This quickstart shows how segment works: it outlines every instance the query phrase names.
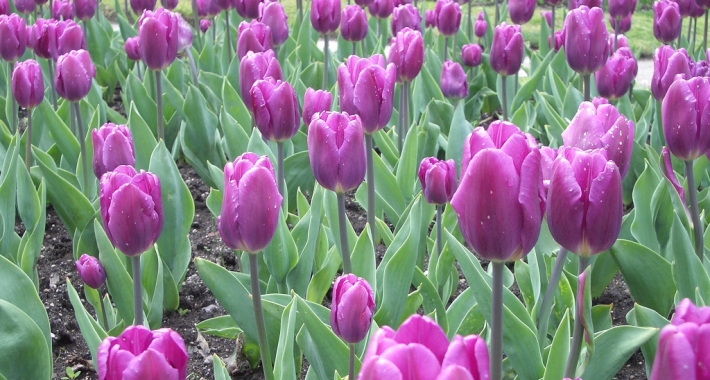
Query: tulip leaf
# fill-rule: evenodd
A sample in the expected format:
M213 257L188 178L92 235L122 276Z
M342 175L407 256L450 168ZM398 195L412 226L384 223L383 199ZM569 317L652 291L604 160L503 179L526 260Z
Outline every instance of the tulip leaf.
M464 336L472 334L480 334L485 325L486 321L476 301L473 290L469 287L456 297L447 310L447 319L449 323L449 328L447 334L450 340L457 334Z
M308 286L306 294L306 299L311 302L317 303L321 303L331 286L334 278L342 262L340 254L336 247L332 246L328 251L325 261L319 270L315 272Z
M67 159L70 167L76 167L78 160L80 148L79 142L71 131L53 109L50 101L46 99L39 104L33 113L33 124L44 125L48 126L53 141L57 146L65 159Z
M139 80L137 76L132 72L127 78L127 87L125 96L131 101L123 103L127 104L132 103L145 122L154 137L157 133L157 107L155 102L154 93L149 93L148 84L154 82L152 71L146 70L144 73L144 81ZM130 114L129 117L129 127L133 128L130 124ZM134 136L134 142L136 142L136 136ZM138 148L135 152L138 153Z
M4 337L0 341L0 372L8 380L22 380L26 379L49 380L52 376L52 358L43 333L34 321L18 307L0 298L0 336ZM35 289L30 283L30 289Z
M453 159L456 164L457 172L460 178L465 173L461 173L461 169L462 165L461 161L465 142L467 137L473 130L473 128L464 115L464 109L463 104L459 103L455 108L448 137L448 140L446 152L446 159Z
M283 212L279 212L278 221L275 234L267 246L263 249L264 259L271 275L276 280L277 284L283 285L285 290L286 281L286 277L290 271L294 268L298 260L298 255L297 248L286 223Z
M69 294L70 301L74 309L75 317L78 323L82 336L86 342L92 356L92 360L96 369L97 351L102 340L108 336L104 330L99 325L91 316L82 303L76 291L72 285L71 281L67 277L67 290Z
M278 380L296 380L296 370L294 360L294 336L297 323L296 317L298 309L296 299L294 298L286 307L281 318L281 333L279 337L279 343L275 357L274 370L274 377Z
M635 304L633 309L627 314L626 318L629 324L640 327L651 327L659 330L671 322L653 310L638 304ZM658 346L659 334L657 333L641 346L641 349L645 360L646 373L650 375Z
M609 252L610 251L605 251L595 257L593 263L594 270L591 275L592 287L591 285L592 298L599 298L619 270L618 265L614 260Z
M577 113L580 105L584 100L584 96L574 85L574 83L570 83L567 89L565 99L564 99L562 116L568 120L572 120Z
M521 295L521 296L529 313L532 312L535 303L535 299L529 265L522 260L517 260L514 265L515 281L516 279ZM529 256L534 256L534 254L529 254Z
M680 220L676 211L670 237L670 247L674 255L673 270L673 276L678 293L678 299L689 298L694 301L696 293L695 289L699 288L701 294L710 294L710 279L701 262L695 253L689 237Z
M221 359L217 354L213 354L213 364L214 380L231 380L231 376L225 366ZM212 26L215 27L217 26ZM210 39L205 39L208 40Z
M415 191L415 183L419 166L421 160L418 156L418 128L413 128L404 137L404 143L399 161L396 170L396 178L399 188L402 193L404 202L409 204ZM409 126L404 127L408 128Z
M136 161L135 167L138 169L148 169L149 167L151 155L157 143L153 133L146 122L141 115L137 107L135 102L132 101L130 107L128 119L128 125L131 131L133 138L135 149L134 149Z
M594 338L596 355L594 355L589 363L580 377L585 380L604 380L612 378L621 368L624 364L639 347L653 337L659 330L655 328L646 328L630 326L618 326L598 333ZM603 352L603 356L598 354Z
M224 315L222 316L216 317L205 320L197 324L196 325L197 330L201 333L232 340L235 340L242 331L236 324L233 318L229 315Z
M548 123L545 128L546 128L547 136L549 140L549 147L555 148L563 144L561 134L565 129L567 124L561 116L554 110L546 99L538 92L536 92L536 98L538 106L542 108L542 114L545 115Z
M230 161L247 151L247 145L249 140L249 136L243 127L227 112L225 108L222 108L220 112L220 124L224 133L225 140L224 145L225 150Z
M413 120L418 120L420 114L422 114L426 109L431 100L446 101L440 88L438 82L431 73L432 72L428 67L429 63L423 66L417 78L413 83L412 95L413 115ZM441 72L439 68L439 71L435 71L437 74Z
M563 378L567 358L569 355L570 343L569 308L565 313L563 318L555 335L552 342L546 364L544 376L543 380L557 380Z
M372 240L370 236L370 230L369 225L366 225L356 242L351 254L353 275L354 274L365 279L373 289L377 289L376 274L376 263L375 252Z
M287 157L284 162L285 178L287 188L292 190L288 192L287 203L289 206L289 212L295 211L296 201L296 190L298 189L312 194L315 181L309 159L309 155L307 151L302 151Z
M132 288L133 286L133 281L121 259L109 240L101 224L98 220L94 220L94 229L99 250L99 260L104 267L107 275L107 286L120 315L123 320L128 324L132 323L134 319L133 300Z
M422 299L425 313L428 314L435 312L435 320L440 327L447 333L449 328L445 307L434 286L431 282L418 267L415 267L414 275L411 284L417 288Z
M0 217L2 217L2 237L0 240L0 255L7 257L13 261L17 261L16 254L20 239L14 231L16 215L17 176L19 156L17 144L18 139L14 138L6 155L6 159L3 163L2 173L0 176Z
M148 296L147 302L148 308L148 312L146 313L148 325L153 329L158 329L161 325L163 313L163 298L164 293L163 286L163 268L162 261L153 247L141 255L141 280L144 289Z
M636 240L641 244L658 253L660 247L656 235L653 223L654 218L654 214L651 201L658 184L660 183L660 179L647 162L644 170L637 180L632 194L636 212L631 227L631 232Z
M306 213L298 224L293 228L293 234L296 244L299 248L300 253L297 264L289 273L287 280L288 286L301 296L305 296L314 266L313 263L319 235L321 232L321 224L323 216L323 202L324 190L320 185L316 185L313 192L310 209ZM306 228L307 234L306 240L299 239L298 231Z

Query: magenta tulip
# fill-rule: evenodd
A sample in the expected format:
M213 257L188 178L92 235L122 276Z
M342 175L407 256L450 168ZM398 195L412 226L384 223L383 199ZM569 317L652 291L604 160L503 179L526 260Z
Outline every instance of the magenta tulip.
M471 335L464 337L459 335L455 335L450 344L442 363L442 372L437 379L439 380L471 378L477 380L489 379L489 355L485 340L477 335ZM453 377L445 376L446 373L456 373L464 377L451 376Z
M316 114L321 112L330 111L332 103L332 95L329 91L319 90L315 90L308 87L305 93L302 113L304 125L310 125L312 117Z
M370 328L375 308L374 294L370 286L367 281L352 274L347 274L336 278L333 287L330 321L333 332L347 343L353 344L362 341L365 337Z
M555 49L554 50L555 52L559 51L564 45L565 41L565 36L564 29L555 32L554 37L554 46L552 46L552 38L553 36L548 36L548 46Z
M589 8L585 6L584 5L569 12L565 20L565 52L568 64L575 71L583 75L588 75L593 73L602 67L608 59L610 49L607 42L608 34L604 20L604 11L600 8Z
M259 20L270 28L272 36L272 41L275 46L279 46L285 42L288 38L289 33L288 22L288 18L280 2L273 0L269 0L259 4Z
M192 48L193 38L192 28L179 13L175 13L178 19L178 33L177 51L178 55L183 56L186 50Z
M657 40L665 44L669 44L678 38L681 32L681 14L678 4L669 0L658 0L653 4L654 18L653 31Z
M34 1L35 0L14 0L14 3L15 7L19 13L26 14L32 13L35 9L36 5Z
M210 20L202 19L204 20L200 20L200 29L202 33L206 33L209 29L211 25L211 21Z
M611 19L619 20L623 19L628 16L634 11L635 3L631 0L608 0L608 11Z
M130 60L137 61L141 59L140 53L139 38L138 36L127 38L124 44L124 50L127 56Z
M268 51L255 53L250 51L241 59L240 63L239 80L241 96L247 109L252 110L252 105L251 99L249 92L256 81L270 77L279 80L283 80L282 70L273 50L266 50Z
M161 0L161 3L164 8L171 11L176 8L178 4L178 0Z
M349 5L344 8L342 12L340 24L340 30L341 34L346 41L353 42L358 42L363 40L367 36L368 30L368 24L366 12L358 5Z
M617 50L621 48L629 48L629 45L628 40L625 35L621 34L617 36L616 41L616 48ZM615 38L613 34L610 34L609 39L609 48L610 54L614 53L613 47Z
M97 1L93 0L73 0L73 8L75 17L83 21L86 21L90 19L95 15L97 8Z
M589 8L595 8L593 7L601 8L602 2L604 1L600 0L570 0L569 3L569 9L572 10L576 9L582 6L586 6Z
M215 0L197 0L196 4L197 4L198 17L206 17L210 18L218 15L222 10L219 6Z
M273 48L273 42L270 28L266 24L253 20L249 23L242 21L238 28L237 56L240 61L250 50L255 53L267 51Z
M12 74L11 85L13 96L19 106L29 110L39 105L42 101L44 97L44 84L41 66L34 60L27 60L16 64Z
M147 67L152 70L159 71L164 69L170 66L177 56L179 37L178 22L178 15L160 7L156 12L149 11L145 11L139 21L139 44L141 53L141 57Z
M7 0L0 0L0 15L8 15L10 14L10 10L9 1Z
M89 53L85 50L75 50L59 57L56 66L56 72L54 80L57 94L66 99L72 102L78 102L90 92L92 81L96 74L96 70L94 65L91 60Z
M662 103L662 122L664 135L668 149L674 156L685 161L690 161L703 155L710 149L710 84L706 77L696 77L689 80L678 78L670 87Z
M25 20L16 14L12 14L8 16L3 14L4 15L0 15L0 57L7 62L15 62L24 54L27 44L27 36Z
M256 81L250 90L250 94L255 124L266 139L276 142L282 142L289 139L295 135L300 125L300 111L297 97L294 88L287 82L277 80L271 77Z
M74 14L73 7L71 1L67 0L54 0L52 7L52 17L56 20L71 20L73 17L73 12Z
M157 0L130 0L130 6L134 13L138 15L142 15L146 10L153 12L156 6Z
M421 24L422 18L417 8L410 4L402 5L395 8L392 15L392 34L395 35L401 30L408 28L421 32Z
M435 28L437 27L436 22L436 15L435 10L426 10L425 13L425 27L428 28Z
M632 23L632 18L631 14L630 14L625 17L617 21L616 19L609 17L609 22L611 26L611 27L614 31L617 23L619 23L619 27L618 31L620 35L618 36L621 37L622 33L626 33L627 32L631 29Z
M381 19L389 18L392 14L394 9L394 4L393 0L372 0L368 6L368 9L372 17L376 18Z
M671 158L671 153L665 145L662 149L661 154L663 162L663 166L661 168L664 175L675 189L684 205L687 204L686 201L685 190L678 180L673 169ZM676 310L676 315L678 313Z
M135 166L135 161L134 148L132 136L130 131L126 125L118 125L111 123L106 123L97 130L92 130L93 158L93 170L96 177L100 179L104 174L113 170L122 165Z
M339 0L312 0L310 19L313 27L319 34L326 34L334 32L339 27L341 20L341 4Z
M234 0L236 10L239 15L243 18L250 20L255 19L259 17L259 10L261 3L262 5L263 0Z
M510 0L508 3L509 16L510 16L512 22L519 25L525 24L530 21L534 13L537 0Z
M474 24L474 33L478 38L482 38L485 37L487 30L487 22L485 21L484 14L483 12L479 12L478 16Z
M437 28L441 34L447 37L453 36L458 32L461 22L461 12L459 4L451 0L437 0L435 8Z
M83 282L88 286L94 289L98 289L105 283L106 277L106 273L104 268L97 258L83 253L79 260L75 262L75 266Z
M469 89L468 88L467 76L460 64L447 59L442 66L442 70L440 78L440 87L443 95L448 98L459 99L467 98Z
M507 25L504 21L501 24L495 27L493 40L490 52L490 62L492 69L502 76L515 75L520 69L524 55L523 39L520 26L516 25Z
M462 46L461 55L462 62L465 66L470 67L475 67L479 66L482 62L482 49L480 45L476 44L467 44Z
M452 159L444 161L433 157L427 157L422 160L418 171L418 175L424 196L428 203L432 204L443 205L450 201L458 186L457 179L456 165Z
M691 75L689 62L690 60L686 51L682 48L676 51L668 45L662 45L654 52L654 70L651 84L652 94L657 101L661 102L666 95L669 88L674 81L677 75L681 75L686 79L690 79Z
M614 53L607 61L603 67L595 73L595 79L598 91L600 96L613 100L620 98L628 91L638 71L638 65L634 56L630 49L626 48L621 48Z
M399 83L412 81L420 72L424 61L424 45L422 36L420 32L409 28L405 28L398 32L393 40L387 62L395 65L397 73L397 81Z

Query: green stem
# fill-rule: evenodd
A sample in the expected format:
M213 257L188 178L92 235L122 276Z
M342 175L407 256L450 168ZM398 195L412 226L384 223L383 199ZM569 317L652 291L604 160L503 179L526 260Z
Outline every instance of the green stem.
M706 52L707 52L707 45L708 25L708 15L709 11L707 10L706 9L705 16L704 32L703 45L703 51Z
M51 88L51 97L53 108L56 112L57 108L57 94L55 89L54 78L54 61L51 59L48 60L48 65L50 80L49 80Z
M436 249L437 257L440 257L443 249L442 230L442 212L445 205L437 205L436 208Z
M323 34L324 44L324 67L323 76L322 89L326 91L328 91L328 82L329 48L329 39L327 34Z
M296 0L297 5L298 15L301 21L303 20L303 11L302 0Z
M467 10L468 17L467 28L467 35L469 39L469 41L473 41L473 29L472 8L472 1L469 1L467 5L468 9Z
M155 96L157 108L157 128L158 140L164 140L164 120L162 98L162 84L161 71L155 71L156 86L156 92Z
M507 89L506 82L507 76L503 75L502 77L501 75L502 85L502 113L503 119L504 121L508 121L507 99Z
M343 193L337 193L338 210L339 218L339 228L341 247L341 252L343 268L343 273L352 273L352 269L350 257L350 249L348 239L348 235L345 208L345 197Z
M12 115L9 115L10 123L9 127L11 132L13 133L16 131L19 124L16 114L17 106L14 96L12 95L7 97L11 98L12 106ZM11 89L12 87L13 62L7 62L7 76L6 74L7 90L11 90L7 93L12 94Z
M355 345L351 343L350 345L349 343L349 375L348 379L351 380L355 380L355 375L354 377L355 369Z
M401 155L403 146L404 134L404 123L403 118L404 114L403 110L404 106L404 87L400 83L400 89L398 109L398 118L397 131L398 149Z
M589 101L591 100L590 91L591 91L590 84L590 74L586 74L582 75L583 80L584 94L584 99L585 101Z
M704 255L704 246L703 227L700 218L697 196L697 188L695 184L693 169L694 160L685 161L685 172L688 185L688 199L691 216L693 222L694 242L695 252L702 264Z
M574 379L576 371L581 349L584 333L582 323L582 316L584 312L583 310L577 310L577 314L575 317L575 321L572 341L569 355L565 370L565 377ZM579 256L579 262L578 275L581 275L587 267L589 263L589 257ZM583 285L578 284L578 288ZM581 303L582 307L583 303Z
M695 45L697 30L697 18L694 18L693 21L693 27L692 38L691 51L693 54L694 57L695 53Z
M107 332L110 328L108 324L108 321L104 305L103 304L103 298L101 290L100 289L98 290L99 296L99 308L102 316L104 327L104 328Z
M376 236L376 206L375 202L376 198L375 191L374 160L374 151L372 134L365 134L366 150L366 164L367 196L367 221L369 225L372 239L375 245L377 241Z
M191 71L193 82L193 83L197 88L198 86L198 77L196 63L193 56L191 52L191 48L189 47L185 49L185 53L188 58L189 63Z
M232 51L231 34L231 30L229 20L229 10L225 10L226 26L226 31L225 29L226 34L227 46L226 45L228 57L228 67L230 63L231 65L232 57Z
M365 41L364 39L361 41L361 45L362 55L365 56L365 52L366 50L365 45Z
M355 42L353 42L352 45L352 55L357 55L357 50L356 52L357 47L357 43Z
M278 163L277 172L278 188L279 192L282 196L286 197L285 191L284 168L284 143L281 141L277 141L277 159Z
M499 24L500 19L499 0L495 0L495 17L494 24L493 28ZM491 380L496 380L494 379L493 379Z
M554 302L553 302L568 253L566 249L561 247L559 251L543 298L541 304L538 317L538 339L541 349L545 349L546 341L550 315Z
M410 124L409 115L409 109L410 87L410 82L403 82L403 92L404 96L403 111L403 118L404 124L403 139L407 135Z
M27 117L28 119L27 124L26 143L25 160L25 164L28 174L30 170L32 138L32 109L27 109Z
M676 49L682 48L681 47L682 29L683 19L681 18L680 28L679 28L681 32L679 34L677 42L677 46Z
M141 263L140 259L141 255L136 255L131 257L133 280L134 304L134 325L143 325L143 311L141 273Z
M613 50L611 54L613 54L613 52L616 52L618 44L617 43L619 31L619 25L621 21L621 20L616 19L618 20L615 20L614 33L614 39Z
M75 118L78 130L78 137L80 145L82 172L81 178L83 187L82 192L86 195L88 195L88 189L89 185L88 176L89 170L87 153L85 140L86 136L83 125L80 107L78 102L74 102L71 104L74 109Z
M254 254L250 253L249 257L253 307L255 315L258 339L264 376L266 380L274 380L274 375L272 367L270 350L267 339L267 333L265 325L261 297L261 293L258 272L258 253Z
M551 44L550 48L554 50L555 38L555 5L553 5L551 11L551 36Z
M447 59L449 37L445 37L444 39L444 43L443 58L442 63L445 63Z
M490 380L502 380L502 368L503 352L502 348L503 330L503 301L502 297L503 293L503 274L504 262L492 262L489 264L493 266L492 277L492 304L491 327L491 342L490 371Z

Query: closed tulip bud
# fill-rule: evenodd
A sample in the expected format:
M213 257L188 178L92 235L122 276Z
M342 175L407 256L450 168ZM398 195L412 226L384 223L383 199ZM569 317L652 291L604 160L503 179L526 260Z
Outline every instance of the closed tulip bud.
M295 91L289 83L269 77L264 79L256 81L250 90L250 94L255 124L266 139L276 142L281 142L290 139L297 132L300 125L300 113L298 101Z
M635 77L638 70L638 66L632 52L627 48L621 48L611 56L603 67L595 73L595 78L598 92L600 96L613 100L620 98L628 91Z
M342 12L340 24L340 30L341 34L346 41L353 42L358 42L363 40L367 36L368 30L368 25L367 16L364 10L359 5L349 5L344 8Z
M312 117L318 113L329 111L331 110L332 100L332 95L329 91L319 90L315 90L311 88L307 88L304 98L303 109L303 121L305 125L310 125Z
M11 83L13 96L19 106L26 109L32 109L42 102L44 95L44 84L42 70L39 64L34 60L27 60L20 63L15 63L15 68L12 74Z
M6 15L10 14L10 8L8 0L0 0L0 15Z
M674 81L677 75L681 75L688 80L691 76L689 64L690 60L686 51L682 48L677 51L666 45L662 45L654 52L654 70L651 85L652 93L655 99L662 102L669 88Z
M634 9L632 7L636 4L633 4L631 0L609 0L608 5L608 10L609 14L612 19L620 20L626 17L632 13Z
M352 344L357 343L363 340L370 328L373 314L375 309L375 304L373 292L367 281L352 274L347 274L337 278L333 286L330 322L334 333L346 342Z
M41 18L36 20L34 25L26 26L24 33L27 47L33 49L36 56L47 59L53 58L50 51L50 34L48 31L49 26L56 23L58 21L51 19L47 20ZM3 17L0 15L0 26L2 23ZM2 47L7 46L3 44Z
M374 0L355 0L355 4L361 7L361 8L365 8L369 6L372 2Z
M474 33L478 38L482 38L485 37L487 30L487 22L485 21L484 14L483 12L479 12L478 16L474 24Z
M161 3L164 8L172 11L173 9L177 7L178 3L178 0L161 0Z
M692 7L690 17L697 19L698 18L702 17L705 13L705 9L704 9L695 1L692 2Z
M699 157L710 149L710 84L706 77L696 77L689 80L678 78L670 87L662 103L662 116L664 137L669 151L678 158L685 161L689 161Z
M388 63L392 63L396 66L397 80L399 83L412 81L420 72L424 61L424 44L421 32L406 28L398 32L395 37L391 46L390 53L388 57Z
M241 96L248 110L252 110L252 104L249 90L250 91L254 83L259 80L270 77L279 80L283 80L282 70L273 50L266 50L268 51L255 53L250 51L243 58L240 62L239 82Z
M373 0L368 4L368 9L372 17L376 18L381 19L389 18L392 14L394 9L394 4L393 0Z
M219 6L215 0L197 0L197 9L199 17L213 17L219 14L222 10Z
M437 23L437 27L440 33L445 36L448 37L454 36L458 31L460 26L462 16L459 4L451 0L437 0L435 8Z
M390 120L393 110L394 87L396 76L396 66L391 63L385 67L384 57L380 55L375 55L369 58L360 58L356 56L350 56L347 61L338 67L338 79L339 101L341 110L350 114L360 116L365 132L371 134L384 127Z
M400 5L394 9L392 17L392 31L393 35L397 35L397 33L405 28L409 28L421 32L421 24L422 18L417 8L410 4Z
M396 8L402 5L411 4L413 3L413 0L393 0L394 8Z
M73 5L74 13L77 18L83 21L89 20L95 15L97 7L97 2L94 0L73 0L74 4Z
M692 0L670 0L673 2L677 4L679 9L680 14L682 18L686 18L690 16L692 12L693 4L696 1Z
M273 42L270 28L266 24L253 20L249 23L242 21L238 28L237 56L240 61L250 50L255 53L262 52L273 49Z
M312 26L318 32L322 34L326 34L334 32L339 27L341 20L341 4L339 0L314 0L312 1L310 18Z
M279 46L285 42L288 39L289 31L287 19L288 19L283 7L278 1L270 0L259 4L259 20L270 28L272 36L272 41L275 46Z
M187 363L189 358L183 340L178 333L168 328L164 328L153 331L141 325L133 325L128 327L117 337L110 336L104 339L99 346L97 355L98 375L98 380L146 379L177 380L185 379L187 375Z
M536 4L536 0L510 0L508 4L509 14L512 22L520 25L524 24L530 21L534 13L535 8Z
M111 123L106 123L97 130L92 130L93 160L93 170L95 175L99 180L106 173L112 171L122 165L135 166L134 147L131 132L125 125L118 125Z
M501 24L495 27L492 45L490 52L490 63L493 70L503 76L512 75L516 74L520 69L524 54L523 38L521 32L520 26L516 25L507 25L504 21Z
M552 12L550 11L541 11L540 13L541 15L545 20L548 26L548 27L552 27Z
M211 0L222 10L228 11L234 8L235 8L235 1L231 0Z
M553 36L548 36L548 46L550 46L555 49L553 50L556 52L560 50L564 45L565 41L565 36L564 29L555 32L554 37L554 46L552 46L552 38Z
M236 9L238 14L242 17L249 20L259 18L259 7L263 0L236 0Z
M55 89L58 95L72 102L80 101L89 93L93 79L96 73L95 67L91 60L89 53L85 50L75 50L59 57L56 65L55 84Z
M202 19L204 20L200 20L200 29L202 33L206 33L209 29L211 25L211 21L210 20Z
M134 13L142 15L144 11L153 11L156 6L157 0L130 0L129 3Z
M661 168L664 175L675 189L684 205L686 205L685 190L678 180L673 169L670 152L666 146L664 146L661 153L663 164ZM676 315L678 315L678 309L676 309Z
M681 32L681 14L677 3L667 0L658 0L653 4L654 18L653 30L655 38L659 41L665 44L669 44L678 38Z
M428 203L442 205L450 201L458 186L456 166L454 160L439 160L434 157L427 157L422 160L419 168L418 175L424 196Z
M17 11L23 14L27 14L32 13L35 9L36 5L34 1L32 0L14 0L14 4Z
M170 66L177 56L179 40L179 22L176 14L160 7L156 12L149 11L145 11L139 21L139 43L142 59L148 68L152 70L159 71L164 69Z
M617 50L621 48L630 48L628 42L628 40L625 35L621 34L617 36L616 43L616 48ZM614 41L614 35L610 33L609 38L609 44L610 54L614 53L613 47Z
M52 7L52 17L56 20L69 20L73 18L73 8L72 3L68 0L54 0Z
M460 64L447 59L442 66L442 70L440 78L440 86L443 95L448 98L460 99L468 97L468 87L467 76Z
M458 189L454 195L451 204L458 215L459 227L466 241L473 250L486 259L500 262L517 260L525 256L534 246L538 238L545 204L544 186L541 172L541 156L538 148L530 142L535 140L523 133L513 123L496 121L486 130L481 127L476 128L466 139L463 152L461 178Z
M124 51L126 52L127 56L130 60L137 61L141 59L140 53L139 40L138 35L133 37L127 38L124 44Z
M86 43L81 26L76 23L72 20L60 21L56 21L52 20L53 22L46 24L46 30L47 45L50 55L56 61L62 55L70 52L74 50L86 49Z
M15 62L24 54L27 44L27 40L26 25L24 19L16 14L12 14L8 16L3 14L4 15L0 15L0 55L2 59L8 62Z
M489 355L485 340L477 335L471 335L464 337L457 335L452 339L442 363L442 372L437 379L441 380L470 378L473 379L488 379L490 375L489 370ZM447 373L457 373L461 373L450 377L444 375ZM467 375L471 377L464 377Z
M611 17L609 17L609 21L612 29L615 30L617 22L619 25L619 30L618 28L619 36L620 37L625 33L629 31L632 25L632 16L633 15L629 14L627 16L623 18L618 21L615 19ZM610 36L613 38L613 35Z
M569 9L572 10L576 9L582 6L586 6L589 8L595 8L593 7L601 8L602 2L604 0L570 0L569 3Z
M629 168L634 138L634 123L622 115L612 104L603 104L596 106L590 102L583 102L568 127L562 134L563 142L566 147L574 147L584 150L600 150L604 151L606 159L614 161L618 168L621 178L625 176Z
M705 379L710 375L707 365L710 361L710 324L707 320L703 322L696 322L674 323L667 325L661 330L658 341L658 347L649 380L658 380Z
M177 50L178 54L184 54L185 50L190 49L192 45L193 41L192 27L180 16L181 15L176 13L178 20L178 37Z
M585 151L575 148L561 149L554 165L548 192L547 215L548 224L552 237L564 248L576 254L586 257L608 250L614 243L619 235L623 213L621 178L615 162L607 159L602 151Z
M100 288L104 283L106 279L106 274L104 268L97 258L83 253L79 260L75 262L75 266L83 282L88 286L94 289Z
M277 188L273 167L267 156L260 157L253 153L248 152L236 158L234 162L228 162L224 169L224 197L221 214L218 218L218 228L221 238L228 247L234 250L242 250L251 253L257 253L265 248L273 238L277 225L281 204L283 199Z
M436 22L436 15L435 10L426 10L425 13L425 27L428 28L435 28L437 27Z
M479 66L482 62L482 48L477 44L467 44L462 46L461 56L463 64L468 67L475 67Z
M600 69L605 63L609 55L608 34L604 20L604 11L600 8L588 8L585 5L571 11L568 14L565 21L565 52L568 64L575 71L583 75L588 75Z

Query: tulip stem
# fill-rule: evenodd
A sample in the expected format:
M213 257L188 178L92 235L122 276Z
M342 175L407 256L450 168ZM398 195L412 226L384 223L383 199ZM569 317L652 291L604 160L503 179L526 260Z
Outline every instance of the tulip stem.
M583 333L582 316L585 310L577 310L577 314L575 317L575 321L571 346L569 355L565 370L565 377L571 378L575 378L575 375L580 354L583 337ZM582 274L589 264L589 257L579 256L578 277ZM578 301L576 304L583 307L583 303ZM578 288L583 285L578 282Z
M162 93L162 84L161 71L155 71L156 87L156 99L157 113L156 117L157 121L157 130L158 140L164 140L164 118L163 114Z
M410 124L409 117L409 108L410 86L410 82L406 81L403 84L404 101L403 104L403 116L404 126L403 139L407 135Z
M501 92L502 96L502 113L503 119L504 121L508 121L507 99L507 94L506 81L507 77L508 76L505 75L501 76L502 84Z
M298 13L299 18L302 24L303 18L303 11L302 0L296 0Z
M266 328L265 325L261 297L260 283L258 275L258 253L254 254L250 253L249 255L252 296L253 305L257 329L258 340L261 356L262 365L265 379L268 380L274 380L274 376L272 367L270 350L268 345Z
M12 104L12 115L9 116L11 120L9 125L11 132L15 132L18 128L19 123L17 115L17 104L15 99L12 95L8 97ZM7 71L6 81L7 83L7 89L11 91L12 86L13 62L8 62L7 65L8 70Z
M551 31L551 43L549 44L551 49L554 49L555 43L555 5L552 5L551 14L551 25L550 23Z
M281 141L277 141L277 161L278 165L277 169L278 191L283 197L287 197L284 191L285 184L284 183L284 143Z
M689 19L686 35L686 41L689 43L691 39L691 33L693 20L691 19ZM694 55L692 49L690 52L690 56L693 57ZM690 47L690 45L687 46Z
M226 31L226 38L227 42L226 46L228 58L228 66L230 65L232 60L231 41L231 30L229 20L229 10L225 10L226 28L225 33Z
M27 109L27 116L26 141L25 162L25 166L29 174L30 168L31 155L32 135L32 109Z
M472 9L472 1L468 1L467 8L468 19L467 26L467 35L469 39L469 41L473 41L473 30Z
M692 38L691 51L693 54L694 56L695 52L695 45L697 30L697 18L694 18L693 21L693 27Z
M361 40L361 44L362 56L365 56L366 55L365 40L363 40L365 39Z
M366 153L366 163L367 197L367 218L373 243L373 249L377 241L376 236L376 214L375 208L376 206L375 202L376 198L375 191L374 160L373 154L374 156L373 138L372 134L365 133Z
M134 304L134 325L143 325L143 312L141 272L141 255L136 255L131 257L133 280Z
M55 88L54 75L54 62L52 59L48 59L48 65L50 80L49 80L51 88L51 97L53 108L56 112L57 108L57 96Z
M352 55L357 55L357 50L356 52L357 47L356 46L356 42L353 42L352 45Z
M617 19L616 21L615 19L614 30L615 34L614 37L614 41L612 55L615 51L616 52L618 44L617 41L618 40L619 28L621 20Z
M583 76L582 74L583 82L584 100L587 101L591 101L590 90L590 74L584 74Z
M86 195L88 195L88 190L89 184L88 177L89 165L88 167L86 144L85 142L86 138L83 125L80 107L78 102L72 102L71 105L74 110L78 132L78 137L80 145L81 159L81 164L82 174L81 172L82 192Z
M557 290L561 275L568 253L566 249L561 247L559 251L543 298L541 304L538 317L538 339L541 349L544 349L547 342L547 336L550 314L552 309L554 297Z
M98 290L99 294L99 308L101 312L102 317L104 326L104 328L107 332L110 329L108 323L107 317L104 305L103 304L103 296L101 291L100 289Z
M495 17L494 28L498 25L500 17L499 2L499 0L495 0Z
M704 32L703 45L703 52L707 52L707 45L708 25L708 15L709 11L707 10L706 9L705 16Z
M403 147L404 133L404 123L403 119L404 115L404 86L399 84L400 90L398 109L398 124L397 129L398 149L401 155Z
M436 248L437 258L441 257L441 253L443 249L442 230L442 214L444 205L437 205L436 208Z
M503 317L503 274L504 262L491 262L492 268L492 304L491 327L491 345L490 368L490 380L502 380L502 362L503 356L502 343L503 333L502 329Z
M141 67L140 61L137 61L135 67L136 65L137 70L137 74L140 81L142 82L143 80L142 76Z
M703 227L700 218L697 196L697 188L695 184L693 169L693 160L685 161L685 172L688 185L688 199L691 216L693 222L694 244L695 251L701 263L703 262L704 252L704 246Z
M198 77L196 65L194 58L191 52L191 49L192 48L188 47L185 49L185 53L188 58L189 63L192 75L193 83L197 88L198 86Z
M349 343L349 375L348 380L354 380L355 378L354 374L355 372L355 345L351 343L350 345Z
M679 49L681 48L682 30L683 18L681 18L680 27L679 26L680 32L678 38L677 44L677 48L675 49Z
M345 198L344 193L336 193L337 195L339 223L339 227L341 246L341 252L343 268L343 274L352 273L352 269L350 255L350 250L348 238L348 232L346 226L347 221L345 209Z
M329 49L329 41L328 34L323 34L324 46L324 57L323 76L322 89L326 91L328 91L328 83Z
M445 63L447 59L447 53L448 47L449 37L445 37L444 42L443 58L442 63Z

